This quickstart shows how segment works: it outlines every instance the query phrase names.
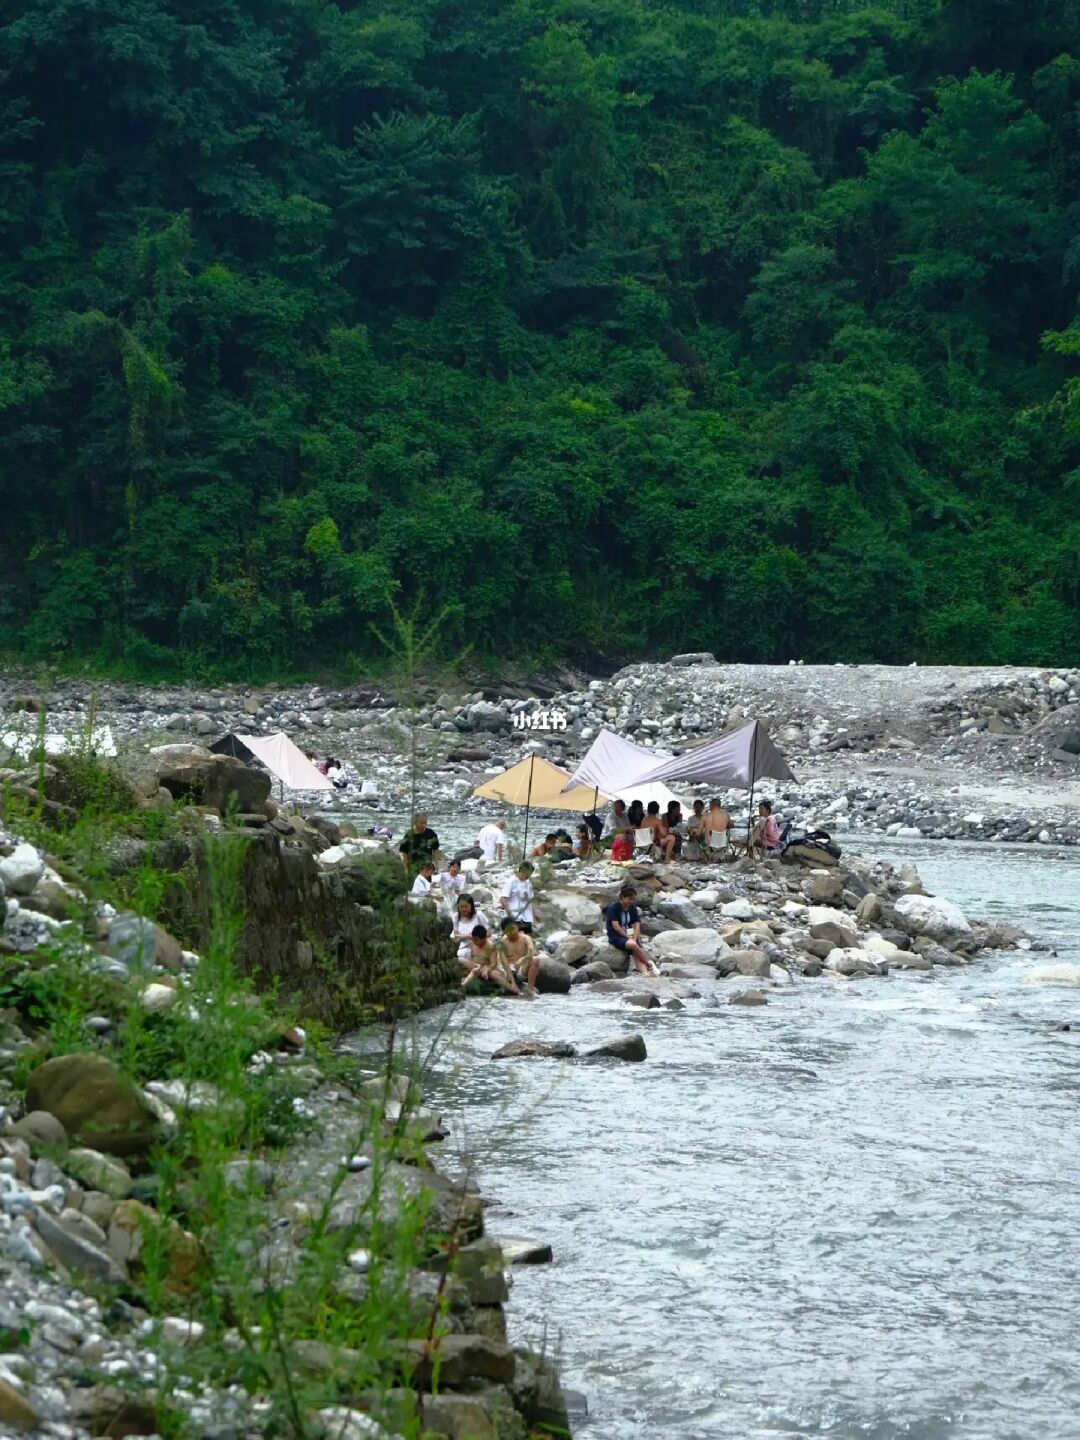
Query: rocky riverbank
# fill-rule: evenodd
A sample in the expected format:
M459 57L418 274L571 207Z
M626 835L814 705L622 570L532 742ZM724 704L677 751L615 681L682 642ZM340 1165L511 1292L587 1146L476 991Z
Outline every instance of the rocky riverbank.
M446 1127L422 1105L414 1065L388 1048L376 1073L330 1051L250 991L231 963L240 914L220 904L230 882L227 849L195 881L216 897L202 954L184 947L160 925L103 901L63 861L16 833L10 816L0 841L0 1288L0 1434L44 1434L62 1440L139 1434L241 1440L273 1434L356 1440L432 1435L457 1440L521 1440L537 1426L568 1430L566 1402L550 1362L507 1341L505 1255L485 1231L483 1202L468 1177L450 1179L430 1156ZM338 879L320 899L330 913L365 910ZM5 792L9 813L27 796L25 780ZM204 829L220 831L222 822L206 810L193 812ZM41 794L21 829L41 824ZM412 931L404 943L421 973ZM243 867L232 873L243 903Z
M886 977L895 972L929 973L972 963L985 952L1031 944L1018 930L971 920L947 898L926 895L917 872L847 855L825 866L744 859L732 864L582 864L576 860L539 869L537 938L542 954L537 986L542 993L566 994L577 985L599 986L603 993L623 994L630 1004L651 1006L682 1000L688 992L741 1004L764 1004L775 991L804 979L842 981ZM607 944L602 914L628 879L636 886L645 947L660 967L660 981L635 974L626 953ZM512 871L468 860L470 893L488 915L498 914L498 898Z
M701 654L654 665L633 665L604 680L564 674L536 684L429 690L414 710L401 708L392 692L373 686L250 691L241 689L185 690L56 683L44 697L12 675L0 687L0 711L9 744L42 723L37 708L47 703L46 729L64 735L108 724L123 754L143 754L152 746L187 740L204 743L229 729L257 733L283 729L304 746L340 757L361 781L352 798L334 803L358 814L401 813L411 805L410 767L405 759L414 733L425 806L438 818L482 809L468 798L477 783L531 749L571 767L602 726L660 750L682 748L753 715L766 720L799 779L778 793L784 818L842 831L870 830L933 837L1070 844L1080 841L1080 672L989 668L845 666L724 666Z

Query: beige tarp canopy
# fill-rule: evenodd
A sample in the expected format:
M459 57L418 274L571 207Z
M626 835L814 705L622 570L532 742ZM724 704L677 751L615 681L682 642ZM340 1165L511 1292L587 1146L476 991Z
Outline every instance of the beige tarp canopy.
M591 786L579 786L565 792L563 788L570 778L568 773L542 757L533 755L525 758L475 789L473 793L475 797L500 801L515 806L530 806L535 809L580 812L592 812L596 793ZM600 791L595 803L606 803L609 797Z
M303 753L283 732L267 736L236 735L235 738L287 787L300 790L333 789L333 784Z

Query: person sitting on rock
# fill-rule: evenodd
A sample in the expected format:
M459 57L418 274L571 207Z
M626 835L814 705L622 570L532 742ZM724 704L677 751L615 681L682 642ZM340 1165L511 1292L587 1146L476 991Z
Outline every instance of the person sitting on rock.
M492 982L512 995L520 995L521 992L505 957L492 941L485 925L477 924L473 929L470 939L471 952L468 967L461 983L463 988L478 979Z
M515 920L508 916L502 920L499 946L512 971L525 980L527 985L527 994L531 997L537 995L536 982L540 967L540 960L532 936L521 930Z
M613 862L618 863L630 862L633 858L635 846L634 832L628 829L615 835L612 841L611 856Z
M439 876L438 884L445 900L452 904L464 891L465 877L461 870L461 861L454 857L448 863L445 870Z
M549 854L556 846L559 838L556 832L551 832L546 835L542 841L537 843L530 855L531 858L542 858Z
M594 845L594 837L589 827L583 824L577 827L577 837L573 845L573 854L582 861L588 861L591 857Z
M434 863L428 858L422 862L414 879L410 892L410 897L414 899L431 898L433 887Z
M663 818L666 827L669 834L675 837L675 854L681 850L684 826L684 818L682 813L681 804L678 800L673 800L668 803L667 810Z
M628 883L622 886L618 899L610 904L605 911L605 922L608 942L615 948L630 955L640 973L655 976L659 975L658 968L645 952L640 943L640 912L636 904L636 888Z
M646 828L652 831L652 843L660 849L663 859L670 862L676 847L676 838L668 829L665 821L661 814L658 801L650 801L641 828Z
M463 893L457 898L452 926L452 936L458 943L457 957L459 962L468 966L472 952L471 939L474 928L479 925L489 929L489 922L484 912L477 907L472 895L468 893Z
M628 821L632 829L639 829L644 828L645 810L643 803L638 798L631 801L627 814Z

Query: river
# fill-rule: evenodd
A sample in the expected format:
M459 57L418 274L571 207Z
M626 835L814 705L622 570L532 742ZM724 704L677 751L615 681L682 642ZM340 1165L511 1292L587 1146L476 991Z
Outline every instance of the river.
M516 1269L510 1314L516 1337L555 1352L567 1383L587 1393L590 1413L574 1432L590 1440L767 1440L827 1436L840 1440L1048 1440L1080 1434L1079 1322L1072 1290L1080 1251L1080 1155L1073 1140L1080 1087L1080 1034L1051 1034L1050 1022L1080 1016L1080 997L1074 989L1023 982L1053 955L1016 951L966 968L844 984L809 979L778 992L765 1010L690 1003L684 1012L632 1012L587 988L528 1004L467 1002L435 1068L433 1094L492 1205L491 1230L544 1237L555 1247L552 1266ZM918 865L925 884L979 917L1011 919L1056 948L1059 959L1080 962L1080 854L1029 848L861 838L860 851ZM593 1044L627 1026L643 1030L650 1054L645 1065L489 1062L492 1049L521 1033ZM420 1022L432 1034L444 1016Z

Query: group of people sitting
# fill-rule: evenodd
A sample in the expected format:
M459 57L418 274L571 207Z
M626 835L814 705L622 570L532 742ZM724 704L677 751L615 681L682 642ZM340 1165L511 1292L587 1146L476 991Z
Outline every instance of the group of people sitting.
M684 816L680 802L672 798L663 814L656 800L645 805L633 799L628 807L623 799L616 799L603 823L603 833L611 838L611 856L614 861L630 861L641 844L656 850L666 862L683 853L688 858L705 858L713 852L729 850L732 846L736 828L731 816L717 797L707 805L700 799L694 801L691 815ZM772 853L780 843L780 831L770 800L761 800L748 839L748 852Z

